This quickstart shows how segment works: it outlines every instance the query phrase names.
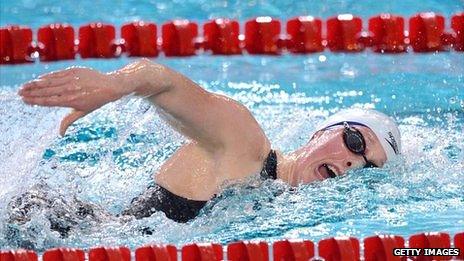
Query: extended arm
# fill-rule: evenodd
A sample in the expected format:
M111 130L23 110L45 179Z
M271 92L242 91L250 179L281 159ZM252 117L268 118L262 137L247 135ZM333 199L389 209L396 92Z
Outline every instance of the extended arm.
M61 124L60 133L63 135L70 124L80 118L106 104L129 94L133 94L144 97L158 107L166 120L178 131L196 141L203 147L209 151L216 151L227 146L238 146L245 141L262 140L267 141L261 129L249 111L242 105L227 97L208 92L184 76L164 66L142 59L112 73L104 74L94 70L83 68L72 68L40 76L37 80L25 84L19 93L26 103L47 106L73 107L73 111L64 118Z

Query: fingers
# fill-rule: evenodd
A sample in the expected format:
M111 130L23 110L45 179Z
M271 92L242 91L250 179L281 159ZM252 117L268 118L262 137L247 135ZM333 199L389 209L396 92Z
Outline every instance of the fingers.
M19 92L19 95L29 95L35 91L41 89L47 88L58 87L62 86L71 82L74 79L71 77L63 77L61 78L40 79L31 81L23 85Z
M68 83L75 79L77 75L77 71L84 68L69 68L64 70L52 72L50 73L44 74L38 77L38 79L30 81L22 86L18 93L20 95L27 95L29 91L42 88L57 87Z
M88 114L90 112L86 112L74 110L72 112L65 116L61 122L59 132L61 136L64 136L68 127L74 122L80 118L81 118Z
M39 97L27 96L23 96L23 101L27 104L32 105L36 105L52 107L52 106L67 107L73 107L73 101L75 101L77 97L77 95L67 95L63 96L53 95L54 96Z
M58 96L69 95L75 93L81 89L82 88L78 85L74 84L69 84L61 85L59 86L42 88L25 90L24 91L20 91L20 95L26 97L24 96L35 97L41 97Z

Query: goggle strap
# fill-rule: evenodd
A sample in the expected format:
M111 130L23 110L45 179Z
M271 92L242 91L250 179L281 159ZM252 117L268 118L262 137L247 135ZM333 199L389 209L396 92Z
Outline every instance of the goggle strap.
M333 127L338 126L340 125L345 126L345 122L346 123L349 125L354 125L363 126L369 128L367 125L357 122L351 121L342 121L344 122L340 122L332 124L322 129L323 130L325 130Z

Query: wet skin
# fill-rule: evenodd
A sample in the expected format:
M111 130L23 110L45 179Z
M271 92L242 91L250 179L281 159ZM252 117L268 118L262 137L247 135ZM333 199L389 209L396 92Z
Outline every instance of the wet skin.
M337 127L317 132L307 144L294 152L286 156L281 156L282 164L286 165L280 174L291 185L305 184L326 179L331 177L344 175L350 170L362 168L366 163L363 157L354 153L347 148L343 140L343 126L337 126ZM354 127L361 132L366 142L365 157L379 167L383 166L386 161L386 155L380 143L375 135L369 128L361 126Z
M71 112L62 119L59 133L63 136L72 123L104 105L127 95L133 95L146 99L158 108L159 114L176 130L187 138L186 143L164 163L154 176L155 182L173 193L186 198L196 200L208 200L221 191L224 185L243 182L247 177L259 173L272 145L248 108L228 97L208 92L186 77L162 65L143 59L110 73L103 73L87 68L70 68L40 76L35 80L24 84L18 93L25 103L32 105L65 107L72 108ZM278 163L277 177L293 186L325 179L335 175L340 176L349 170L364 166L365 162L362 156L352 153L344 144L342 135L343 127L317 132L305 146L285 156L277 150ZM369 128L356 126L366 141L366 158L381 167L386 160L386 156L379 142Z

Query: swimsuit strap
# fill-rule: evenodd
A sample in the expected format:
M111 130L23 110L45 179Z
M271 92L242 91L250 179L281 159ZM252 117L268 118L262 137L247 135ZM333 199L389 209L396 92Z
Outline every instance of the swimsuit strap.
M264 162L263 167L263 168L260 173L260 176L265 179L277 179L277 156L275 151L273 150L271 150L268 155Z

